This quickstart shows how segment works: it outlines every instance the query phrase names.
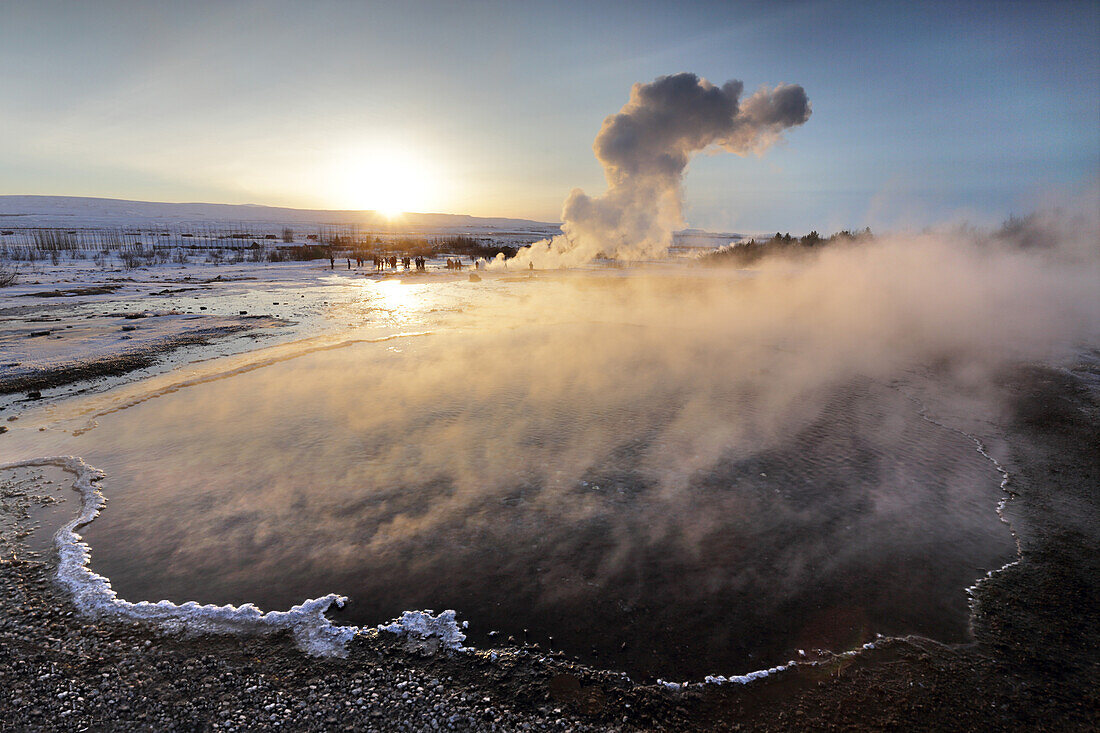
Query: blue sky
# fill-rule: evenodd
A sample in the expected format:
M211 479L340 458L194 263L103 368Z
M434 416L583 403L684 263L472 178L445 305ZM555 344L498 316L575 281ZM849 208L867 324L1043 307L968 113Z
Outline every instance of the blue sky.
M604 117L622 107L633 83L680 71L692 71L718 84L735 77L750 91L762 84L801 83L813 104L813 117L760 159L704 154L692 162L685 181L687 223L711 229L749 231L918 226L957 219L989 224L1057 194L1094 183L1100 170L1100 3L991 3L723 3L341 2L97 3L6 2L0 13L0 192L321 207L373 206L370 200L405 185L410 209L555 220L573 186L596 194L605 188L591 145Z

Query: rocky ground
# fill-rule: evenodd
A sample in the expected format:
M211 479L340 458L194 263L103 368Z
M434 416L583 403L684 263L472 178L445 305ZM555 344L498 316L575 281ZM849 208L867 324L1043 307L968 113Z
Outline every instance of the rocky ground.
M81 617L53 579L54 561L48 551L34 552L31 529L43 506L57 502L57 490L45 490L42 475L0 471L0 730L243 730L285 728L295 730L789 730L793 729L1094 730L1100 728L1100 474L1100 407L1082 375L1032 367L1006 376L1003 386L1013 405L1003 430L1015 452L1008 465L1011 474L1009 515L1021 542L1022 560L981 583L975 593L974 643L953 647L918 638L884 640L857 654L828 655L745 685L692 684L682 688L635 684L618 673L589 669L533 646L486 652L420 653L387 634L352 641L347 659L306 658L288 638L175 637L159 635L140 625Z

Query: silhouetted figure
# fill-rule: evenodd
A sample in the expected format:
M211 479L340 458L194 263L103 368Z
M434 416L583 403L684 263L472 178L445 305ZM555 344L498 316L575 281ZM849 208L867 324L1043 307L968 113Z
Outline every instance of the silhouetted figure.
M351 268L351 259L349 258L347 258L347 268L350 272Z
M335 260L334 256L330 255L330 269L334 269L335 264Z

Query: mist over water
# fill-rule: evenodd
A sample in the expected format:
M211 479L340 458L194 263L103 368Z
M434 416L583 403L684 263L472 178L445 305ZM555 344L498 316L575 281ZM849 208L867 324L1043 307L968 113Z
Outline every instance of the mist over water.
M956 642L966 637L965 588L979 573L1011 559L1012 541L993 513L999 476L965 441L916 417L912 403L894 390L861 379L819 395L820 407L792 419L771 439L755 431L766 420L750 394L716 391L685 415L683 392L650 382L648 369L638 370L618 396L584 395L582 405L531 395L524 383L528 369L494 369L492 362L505 354L479 338L467 349L439 343L379 359L360 347L304 357L299 361L157 399L105 419L95 432L110 439L87 450L111 474L111 511L87 531L99 567L125 596L245 602L278 609L334 588L353 597L341 621L376 623L409 608L456 607L472 624L472 640L485 643L490 629L542 642L635 674L699 674L784 661L802 647L847 648L878 633L919 631ZM487 372L496 386L480 391L444 379L424 384L424 393L376 394L426 363L439 369L434 348L445 348L450 363ZM693 439L689 426L704 410L722 433Z
M966 585L1014 557L1012 538L995 513L1001 476L965 436L922 419L911 394L951 401L975 420L996 418L1000 402L992 376L1020 359L1059 362L1098 342L1100 301L1094 221L1070 217L1029 225L1037 238L931 234L828 249L808 258L767 261L751 272L683 266L491 276L425 313L399 284L374 285L389 317L429 336L321 351L164 395L105 416L87 433L4 443L12 459L54 440L50 452L75 453L106 472L109 507L86 531L96 570L110 577L123 597L258 604L277 609L332 591L352 597L340 620L378 624L409 608L454 608L471 622L471 641L487 644L489 630L540 641L607 666L665 678L737 673L785 661L799 648L848 648L878 633L922 633L953 642L966 638Z

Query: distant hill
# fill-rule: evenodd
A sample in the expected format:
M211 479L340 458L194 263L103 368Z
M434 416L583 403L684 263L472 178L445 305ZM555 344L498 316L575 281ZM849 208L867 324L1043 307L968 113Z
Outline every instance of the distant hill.
M278 233L282 227L294 228L300 237L322 227L360 226L364 231L492 237L496 241L521 246L560 233L560 224L522 219L431 213L407 213L392 221L374 211L301 209L246 204L188 203L149 202L87 197L24 195L0 195L0 231L41 228L92 229L112 228L185 230L208 227L223 231L245 231L261 237L263 233ZM672 254L688 254L700 250L711 250L745 239L746 235L734 233L714 233L696 229L686 229L675 233Z
M165 203L82 197L24 195L0 195L0 227L14 228L35 227L59 227L88 228L118 226L181 226L207 223L277 227L286 226L301 228L358 224L367 229L384 230L458 232L507 232L544 234L558 232L558 224L521 219L476 217L467 215L427 213L407 213L394 222L373 211L296 209L270 206L204 203Z

